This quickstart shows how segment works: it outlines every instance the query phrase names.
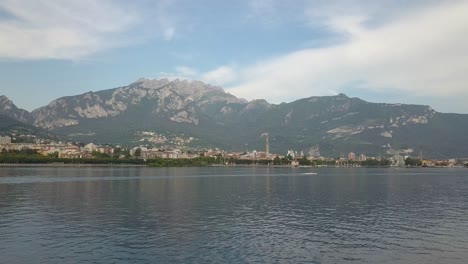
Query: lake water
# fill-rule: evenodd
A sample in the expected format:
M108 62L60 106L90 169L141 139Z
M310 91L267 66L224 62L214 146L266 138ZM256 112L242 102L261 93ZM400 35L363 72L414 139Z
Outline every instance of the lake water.
M0 263L468 263L468 169L337 169L273 168L180 168L162 169L140 168L0 168Z

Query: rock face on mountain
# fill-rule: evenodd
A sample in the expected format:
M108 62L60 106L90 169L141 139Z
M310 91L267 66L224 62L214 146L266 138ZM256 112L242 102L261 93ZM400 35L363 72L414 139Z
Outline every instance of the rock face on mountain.
M0 114L7 116L15 120L25 123L31 123L33 122L33 118L31 114L27 111L23 109L19 109L10 99L3 95L1 96L0 97Z
M39 128L32 125L34 119L32 115L27 111L19 108L9 99L5 96L0 96L0 135L23 134L32 134L44 137L45 138L53 138L54 136L49 132Z
M245 101L225 92L222 88L205 84L199 81L161 80L141 79L129 85L113 89L60 98L32 112L14 115L17 120L25 120L36 126L78 141L89 142L138 145L142 142L138 136L143 131L161 134L181 135L197 139L194 143L203 146L216 146L229 150L264 150L264 139L260 136L267 131L270 136L270 147L273 152L283 153L288 149L303 151L312 155L343 156L349 152L362 153L366 155L379 155L403 152L417 154L422 151L425 156L438 157L468 157L468 149L461 143L468 133L468 115L438 113L428 106L393 104L371 103L344 95L305 98L290 103L270 104L264 100ZM0 113L9 112L2 109Z
M198 111L207 111L211 106L220 102L225 103L244 103L245 101L226 93L219 87L210 86L198 81L191 82L178 80L170 81L166 79L156 80L141 79L128 86L94 93L90 92L77 96L64 97L53 101L48 105L31 112L35 119L34 124L47 129L53 129L81 124L84 120L95 120L105 118L113 118L135 110L140 109L143 115L150 114L155 117L164 117L176 123L184 123L198 125L199 121ZM223 110L229 112L229 106Z

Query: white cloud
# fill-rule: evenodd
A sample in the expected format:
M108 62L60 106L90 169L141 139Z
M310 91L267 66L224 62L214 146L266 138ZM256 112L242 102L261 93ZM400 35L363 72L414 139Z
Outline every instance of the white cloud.
M200 73L195 69L190 67L184 66L178 66L175 68L175 72L160 72L158 73L156 78L166 78L170 80L177 80L175 79L192 81L195 80L201 80Z
M75 59L114 45L121 45L115 37L120 33L130 29L139 22L137 16L129 10L125 10L106 0L100 1L85 0L75 1L47 0L2 0L0 4L0 8L12 16L11 18L0 21L0 58L27 59L58 58Z
M102 50L115 47L119 47L141 42L155 37L167 40L171 40L174 36L176 28L167 9L171 5L164 0L148 3L137 3L115 0L82 0L78 1L68 0L1 0L0 5L0 11L7 15L0 20L0 58L7 59L80 59Z
M222 66L213 70L205 72L201 72L191 67L183 66L179 66L175 68L175 73L166 73L162 72L158 74L158 78L167 78L171 80L179 79L184 80L199 80L212 85L219 85L221 86L229 84L236 80L237 80L237 73L235 69L231 66Z
M194 69L190 67L184 66L179 66L175 68L178 75L185 76L193 76L191 77L198 75L198 72Z
M237 74L233 68L229 66L221 66L221 67L205 73L200 76L202 80L208 83L216 85L225 85L230 83L235 80L236 80L237 76Z
M392 89L397 92L425 96L439 96L458 93L468 95L468 48L468 1L451 1L415 10L400 16L394 15L392 19L383 24L371 27L364 26L366 19L373 19L363 14L348 16L329 16L325 24L335 31L343 33L349 36L346 41L335 46L301 50L245 67L241 70L231 73L237 84L229 87L229 92L241 97L252 99L257 98L265 98L274 102L286 101L313 95L326 95L333 91L344 91L348 86L360 83L362 88L380 91Z

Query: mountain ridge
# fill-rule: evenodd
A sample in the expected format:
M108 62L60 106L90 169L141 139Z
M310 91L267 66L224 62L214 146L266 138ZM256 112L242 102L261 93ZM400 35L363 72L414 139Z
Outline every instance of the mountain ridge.
M263 99L248 101L225 92L223 88L196 81L160 79L160 80L142 78L126 86L58 98L47 105L34 110L28 115L9 103L9 115L22 118L35 126L78 141L135 145L149 143L140 137L142 131L163 134L171 134L195 138L193 145L220 147L228 150L263 149L264 140L260 135L266 132L270 134L270 143L272 151L283 153L288 149L300 150L313 155L342 156L351 151L368 155L390 155L397 152L417 153L422 152L435 157L468 156L468 151L460 143L468 132L468 115L439 113L427 105L377 103L368 102L361 99L340 94L335 96L313 96L288 103L272 104Z
M0 95L0 112L4 115L25 123L31 123L33 119L32 115L26 110L18 108L8 97L4 95Z

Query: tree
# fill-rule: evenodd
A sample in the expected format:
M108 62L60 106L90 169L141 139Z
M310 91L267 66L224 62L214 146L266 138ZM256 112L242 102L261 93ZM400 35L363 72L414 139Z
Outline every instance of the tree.
M46 156L53 158L58 158L59 156L59 152L55 151L54 153L51 153Z
M134 155L137 157L141 157L141 149L139 148L138 147L135 151Z
M277 155L273 160L273 164L276 165L281 165L281 160Z
M422 165L422 161L418 159L413 159L409 157L406 159L405 160L405 165L408 166L420 166Z
M93 157L98 158L111 158L111 156L109 154L105 153L101 153L97 151L93 151L92 154Z
M304 166L311 165L311 162L304 156L300 159L299 160L299 164Z
M291 164L291 161L293 161L287 158L282 158L281 161L282 166L283 165L287 165Z

